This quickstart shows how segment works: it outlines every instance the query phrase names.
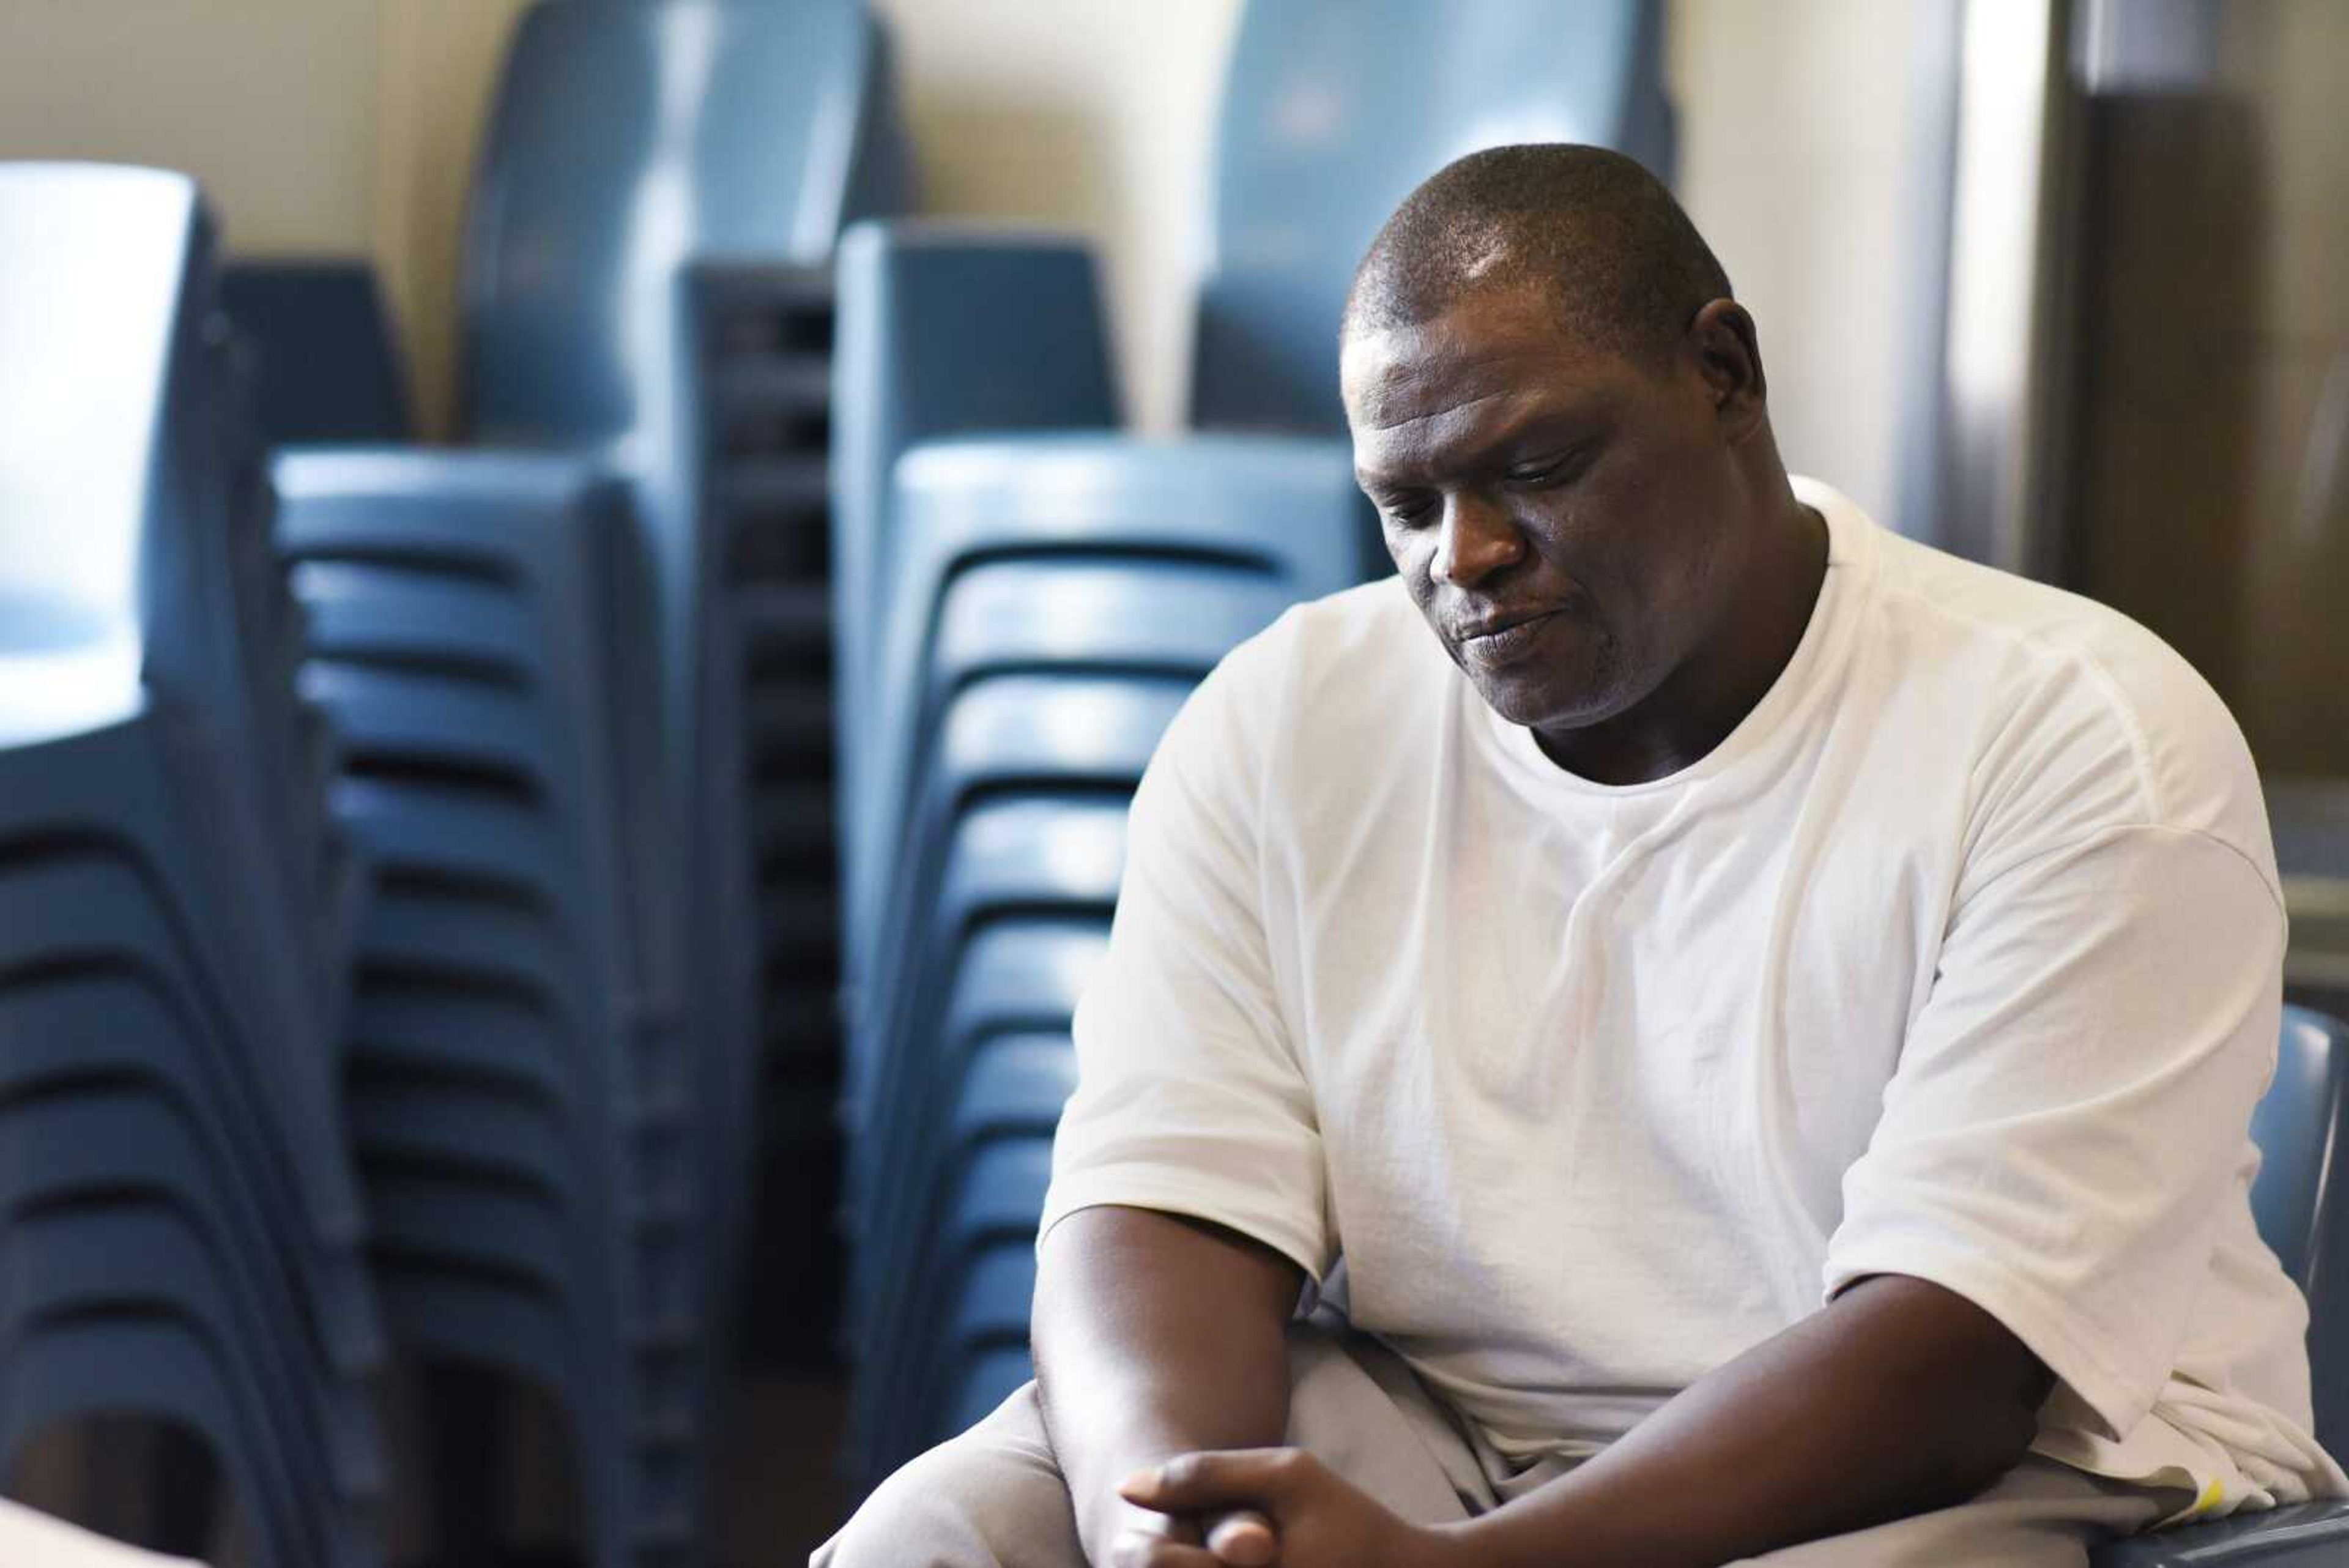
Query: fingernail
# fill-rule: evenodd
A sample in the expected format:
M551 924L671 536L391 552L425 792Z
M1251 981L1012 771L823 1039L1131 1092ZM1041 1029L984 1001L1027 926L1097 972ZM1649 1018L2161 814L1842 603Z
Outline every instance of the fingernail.
M1118 1490L1121 1495L1131 1500L1138 1493L1147 1493L1156 1490L1158 1473L1155 1469L1143 1469L1133 1472L1120 1483Z

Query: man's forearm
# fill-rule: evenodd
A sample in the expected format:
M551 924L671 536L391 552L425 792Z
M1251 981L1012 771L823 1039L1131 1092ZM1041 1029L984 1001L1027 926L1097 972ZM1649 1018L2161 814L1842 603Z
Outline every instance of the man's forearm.
M1599 1457L1547 1486L1466 1525L1445 1527L1451 1558L1470 1568L1702 1568L1962 1501L2013 1466L2025 1453L2051 1380L2043 1365L1985 1313L1940 1287L1897 1275L1861 1282L1825 1310L1697 1382Z
M1116 1499L1116 1485L1132 1470L1192 1449L1276 1445L1285 1437L1290 1382L1286 1332L1303 1279L1297 1267L1259 1245L1211 1227L1139 1209L1102 1208L1076 1212L1052 1229L1040 1259L1033 1332L1042 1408L1089 1554L1102 1562L1111 1535L1132 1513Z

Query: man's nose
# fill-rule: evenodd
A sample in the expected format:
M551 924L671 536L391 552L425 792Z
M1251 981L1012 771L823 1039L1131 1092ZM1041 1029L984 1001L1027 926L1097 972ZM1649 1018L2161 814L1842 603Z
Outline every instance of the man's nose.
M1437 582L1465 589L1522 559L1527 547L1521 531L1506 512L1481 495L1463 491L1447 499L1431 573Z

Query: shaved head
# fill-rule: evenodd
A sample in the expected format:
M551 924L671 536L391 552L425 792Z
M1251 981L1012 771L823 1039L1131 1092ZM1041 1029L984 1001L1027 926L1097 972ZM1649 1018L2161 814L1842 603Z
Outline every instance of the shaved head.
M1555 143L1506 146L1474 153L1450 164L1416 188L1383 225L1356 273L1343 321L1346 334L1417 326L1444 314L1472 292L1535 290L1550 301L1561 329L1588 344L1649 360L1675 343L1700 309L1713 299L1731 296L1731 285L1721 265L1666 187L1632 159L1599 147Z

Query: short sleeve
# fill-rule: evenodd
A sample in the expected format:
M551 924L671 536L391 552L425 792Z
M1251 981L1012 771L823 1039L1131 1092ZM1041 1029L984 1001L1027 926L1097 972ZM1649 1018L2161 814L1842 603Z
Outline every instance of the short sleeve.
M1844 1178L1844 1216L1829 1244L1825 1280L1830 1294L1866 1274L1895 1272L1928 1279L1973 1301L2018 1335L2085 1405L2110 1438L2123 1438L2147 1412L2174 1366L2227 1205L2239 1203L2250 1116L2274 1068L2283 915L2261 867L2231 846L2202 833L2133 825L2105 829L2010 864L1963 898L1951 919L1928 1002L1909 1032L1869 1147Z
M1060 1123L1042 1232L1081 1208L1125 1204L1210 1220L1257 1240L1297 1262L1318 1284L1337 1251L1327 1212L1323 1152L1311 1094L1276 996L1263 919L1259 845L1260 750L1252 741L1250 683L1237 654L1194 693L1162 741L1133 802L1121 893L1106 958L1084 993L1073 1022L1079 1083Z

